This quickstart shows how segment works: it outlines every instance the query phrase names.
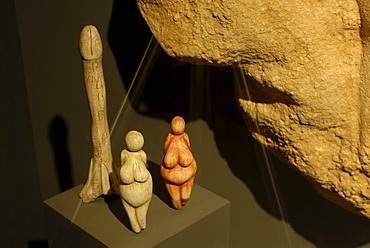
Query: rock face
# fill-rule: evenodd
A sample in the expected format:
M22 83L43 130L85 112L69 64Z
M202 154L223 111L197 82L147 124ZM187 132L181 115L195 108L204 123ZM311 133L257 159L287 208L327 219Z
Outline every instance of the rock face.
M159 43L169 55L189 62L218 65L231 65L239 67L247 78L254 78L247 81L251 100L241 95L239 100L247 118L256 125L251 125L250 129L256 139L270 150L295 167L308 179L323 196L352 212L370 218L370 80L370 62L369 25L370 1L362 0L331 0L325 1L313 0L303 1L287 0L281 1L259 0L137 0L138 7Z

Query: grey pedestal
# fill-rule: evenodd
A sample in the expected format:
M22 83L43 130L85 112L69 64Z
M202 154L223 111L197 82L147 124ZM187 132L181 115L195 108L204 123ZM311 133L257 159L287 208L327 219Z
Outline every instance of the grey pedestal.
M230 202L220 197L198 185L194 185L191 198L187 205L180 210L175 210L171 206L169 197L153 195L147 216L147 228L139 234L132 232L128 219L118 196L101 197L91 203L82 203L78 195L83 186L79 186L55 196L45 201L47 217L49 243L50 247L151 247L174 247L178 248L185 247L228 247L229 239L229 228Z

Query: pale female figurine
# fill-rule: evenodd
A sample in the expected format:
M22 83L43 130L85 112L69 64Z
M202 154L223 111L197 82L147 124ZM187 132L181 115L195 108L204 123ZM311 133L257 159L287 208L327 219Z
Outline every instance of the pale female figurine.
M183 118L179 116L175 116L171 122L171 133L168 134L164 146L164 155L161 164L160 171L168 191L171 196L173 205L177 209L179 209L186 204L190 197L194 181L197 168L196 161L192 153L188 135L184 132L185 128L185 122Z
M121 183L119 188L122 202L130 221L131 226L134 232L138 233L142 230L146 228L146 218L147 212L152 196L152 190L153 186L151 174L147 169L147 158L146 154L142 149L144 142L143 135L137 131L129 131L126 136L126 141L127 149L124 149L121 153L121 165L119 172Z

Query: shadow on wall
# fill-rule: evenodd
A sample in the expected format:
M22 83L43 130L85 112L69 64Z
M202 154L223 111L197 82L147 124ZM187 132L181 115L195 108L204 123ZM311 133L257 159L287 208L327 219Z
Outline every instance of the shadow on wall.
M269 175L269 169L264 165L263 156L259 152L259 145L252 138L240 113L233 89L230 85L233 80L232 68L207 67L209 75L210 85L203 85L199 89L206 89L209 104L206 115L195 115L190 113L191 100L190 96L192 92L189 85L191 74L191 65L175 60L161 51L158 56L151 73L141 94L140 102L133 105L137 112L150 117L163 119L168 122L176 115L182 115L188 122L201 117L213 131L219 152L227 162L233 174L243 182L253 193L256 200L261 207L277 219L282 219L276 200ZM318 247L356 247L370 242L370 221L364 218L356 216L329 202L317 194L303 177L292 168L274 157L271 157L272 170L278 182L280 197L283 204L284 218L298 233ZM134 1L119 1L115 0L109 32L109 41L118 65L123 81L127 89L146 45L151 35L150 31L139 12ZM202 92L197 92L199 97L203 97ZM130 100L136 103L136 98ZM241 161L251 161L246 164ZM133 25L122 26L129 23ZM264 96L260 96L262 102Z
M135 1L119 1L115 0L113 4L113 8L108 33L108 38L109 44L115 55L120 55L115 57L120 72L122 80L126 89L128 89L130 82L133 77L148 41L151 33L146 23L137 9Z
M52 117L49 127L49 138L53 148L54 161L55 165L61 190L63 192L73 187L72 176L72 172L71 168L72 168L70 156L68 146L68 129L63 117L59 116Z

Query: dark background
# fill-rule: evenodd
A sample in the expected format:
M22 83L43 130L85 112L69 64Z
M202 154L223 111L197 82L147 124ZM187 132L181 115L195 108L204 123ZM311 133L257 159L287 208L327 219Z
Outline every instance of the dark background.
M151 35L133 0L109 1L92 0L88 1L5 0L0 2L1 40L0 46L2 58L0 65L1 93L1 147L0 151L1 171L1 190L3 194L0 211L0 247L47 247L47 230L43 207L44 200L83 182L86 178L91 151L89 111L82 78L82 68L77 46L80 29L87 24L95 24L100 31L104 46L104 67L109 107L108 120L113 123L136 71ZM141 118L160 122L159 133L168 131L166 126L174 115L182 115L190 125L201 126L200 137L190 136L191 140L204 142L193 143L197 157L203 163L196 182L202 186L231 201L231 216L230 247L370 247L370 221L352 214L321 198L296 171L270 155L265 157L262 149L250 136L236 102L233 86L233 68L227 68L190 65L169 57L160 49L151 48L153 57L138 88L134 88L129 98L135 114Z

